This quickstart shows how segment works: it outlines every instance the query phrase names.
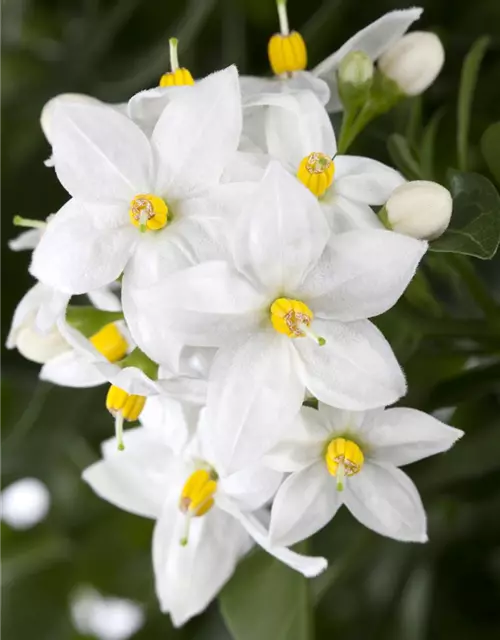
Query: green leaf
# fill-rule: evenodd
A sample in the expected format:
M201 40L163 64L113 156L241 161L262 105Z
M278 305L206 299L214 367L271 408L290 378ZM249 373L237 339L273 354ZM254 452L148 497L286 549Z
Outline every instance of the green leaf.
M300 574L292 570L276 559L262 551L257 551L245 559L239 566L234 576L220 594L219 599L222 613L227 626L235 640L308 640L311 636L311 607L309 598L308 581Z
M483 135L481 141L481 150L489 169L497 182L500 186L500 121L490 125Z
M400 134L395 133L389 136L387 145L390 156L393 162L396 166L409 180L422 178L421 170L417 161L414 156L406 139Z
M462 68L458 102L457 120L458 118L457 139L458 167L464 172L467 168L468 136L469 132L471 109L480 66L485 53L490 41L489 36L483 36L477 40L472 46L464 61Z
M500 240L500 196L492 183L486 177L472 173L463 173L449 170L448 175L449 187L453 197L453 212L450 226L444 234L430 245L430 251L447 252L464 254L483 259L491 259L497 250Z

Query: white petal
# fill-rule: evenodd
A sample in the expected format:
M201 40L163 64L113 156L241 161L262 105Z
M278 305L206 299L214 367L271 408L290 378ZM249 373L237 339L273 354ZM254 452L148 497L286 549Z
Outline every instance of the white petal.
M32 325L36 316L40 309L52 295L53 290L49 287L41 283L38 283L31 287L19 302L15 310L6 343L6 348L11 349L16 347L16 337L19 331L23 326Z
M37 245L43 233L43 230L38 228L34 228L26 231L22 232L13 239L9 240L8 244L9 248L13 251L18 251L34 249Z
M278 163L272 163L254 196L248 201L246 209L238 220L235 232L233 250L236 267L254 282L261 285L273 293L284 288L292 290L298 286L319 258L328 239L329 230L316 198L293 177L288 174Z
M156 126L152 136L152 144L156 151L160 160L156 185L157 189L171 198L183 197L204 187L218 182L225 166L238 147L242 124L241 101L237 71L235 66L231 66L224 70L213 74L198 82L187 91L175 96L164 110Z
M321 529L331 520L342 503L341 492L336 490L335 482L327 470L325 462L322 460L301 471L291 474L281 486L274 500L271 514L270 539L272 545L281 546L290 546L309 537Z
M327 81L332 93L330 101L326 107L328 111L342 110L336 85L336 71L341 61L350 51L361 50L368 54L374 61L385 51L391 47L408 29L412 23L420 17L423 9L417 8L403 10L397 10L389 12L354 35L339 49L328 57L315 67L312 73L316 76L320 76Z
M301 287L301 299L306 301L317 317L348 321L362 319L379 315L394 306L410 282L422 257L427 249L427 243L385 230L360 231L347 232L333 237L315 269L311 273Z
M241 509L247 511L253 511L262 507L268 503L277 491L283 477L282 473L260 466L252 466L220 479L217 491L221 491L231 499L238 503Z
M278 77L268 78L248 76L240 76L240 83L244 106L251 106L257 104L262 104L266 102L268 98L268 94L278 94L308 90L313 92L322 104L326 104L330 98L330 93L327 83L323 80L314 76L312 73L305 71L303 72L295 72L291 78L284 78Z
M248 536L241 525L228 514L216 508L212 509L206 516L192 519L188 545L182 546L179 541L183 536L184 521L176 502L168 502L165 506L162 515L155 528L153 540L153 562L155 573L156 589L162 611L170 613L174 625L178 627L204 610L231 576L239 559L246 551L249 545Z
M68 202L51 220L39 244L34 252L30 272L41 281L61 291L74 294L86 293L108 284L120 276L134 247L138 234L137 229L126 220L127 212L120 206L113 207L85 206L73 199Z
M54 108L51 124L51 134L56 174L60 181L70 194L90 202L122 200L128 202L137 194L150 192L152 172L152 156L149 142L145 135L130 119L108 106L84 102L70 102L59 102Z
M88 296L91 302L96 308L107 311L121 311L121 305L119 295L113 291L111 286L106 286L101 288L88 292Z
M312 329L326 339L326 344L321 346L306 338L295 339L294 344L304 363L303 379L304 383L314 396L326 403L336 407L354 410L363 410L391 404L401 397L406 391L405 379L391 349L389 344L377 328L368 321L361 321L346 323L318 320L313 322Z
M183 92L191 90L189 86L159 87L141 91L133 96L129 101L127 107L127 114L144 132L149 137L152 135L154 128L166 106L177 96L182 95Z
M194 434L198 418L199 407L178 401L162 395L157 395L149 397L140 416L140 422L144 427L155 431L155 436L161 440L177 454L182 452L187 443Z
M239 512L232 507L230 511L239 521L252 537L258 545L270 554L291 568L310 578L315 577L325 570L327 566L327 560L321 557L307 556L292 551L285 547L271 545L269 541L268 532L259 519L260 512L249 513Z
M216 456L216 465L229 473L253 463L277 442L299 410L304 397L304 388L296 372L297 362L286 338L271 331L243 337L221 348L214 359L209 384L207 410L208 418L213 430L213 445Z
M405 183L405 179L400 173L378 161L367 158L355 156L338 156L335 160L335 166L336 170L333 188L336 194L355 201L373 205L381 205L386 202L397 187Z
M263 461L265 465L282 472L289 472L300 471L316 462L321 456L326 443L330 435L331 430L322 412L304 405L287 429L282 439L264 457Z
M148 353L155 354L154 359L159 362L169 362L169 357L162 345L169 345L173 335L179 336L184 343L196 346L217 346L227 341L233 335L256 325L267 303L266 298L255 290L246 279L224 262L214 261L204 263L175 273L158 284L148 289L129 291L126 279L123 285L123 303L125 314L135 340Z
M169 464L172 456L168 449L150 435L148 430L140 428L124 431L125 451L118 451L114 439L107 444L106 459L92 465L84 471L82 477L100 497L125 510L138 515L155 519L159 517L168 487L168 478Z
M368 413L365 418L362 428L363 436L367 438L370 443L370 455L378 462L387 463L397 466L409 464L416 461L448 450L463 435L462 431L444 424L426 413L408 408L392 408L382 412Z
M56 357L48 361L42 368L40 372L40 379L48 381L58 385L77 388L84 388L97 386L106 382L106 378L100 373L98 369L79 354L73 350L71 350Z
M290 166L295 174L302 159L313 152L321 152L331 157L335 155L337 149L334 131L327 113L314 94L307 91L294 94L284 94L275 96L272 105L267 109L266 126L267 151L271 156L278 159L286 166Z
M364 525L380 534L402 541L427 542L426 523L426 515L418 492L414 484L408 476L400 470L389 465L378 464L371 461L365 464L359 473L347 479L344 495L344 502L354 516Z
M376 214L368 204L361 202L355 202L336 193L334 189L330 189L325 195L321 202L322 209L326 217L332 231L336 234L358 229L386 229Z

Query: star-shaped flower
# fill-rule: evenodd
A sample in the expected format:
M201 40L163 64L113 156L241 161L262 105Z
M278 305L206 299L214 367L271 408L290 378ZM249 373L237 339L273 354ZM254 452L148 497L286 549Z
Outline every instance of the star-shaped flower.
M361 523L379 533L403 541L425 542L427 538L425 511L415 485L399 467L447 450L463 435L462 431L446 425L422 412L407 408L376 409L368 412L351 412L338 410L320 403L319 411L305 406L285 438L266 459L270 465L282 471L292 472L280 488L273 503L270 536L272 544L289 545L309 537L328 523L343 503Z
M195 256L211 254L216 240L210 230L220 216L226 197L219 181L225 165L238 146L241 129L241 107L237 72L234 66L212 75L181 93L166 107L156 125L150 141L136 124L113 108L89 101L62 101L56 104L51 115L50 135L56 172L62 184L73 197L50 221L33 255L31 270L39 280L67 293L84 293L112 282L125 270L124 286L145 286L179 267L192 263Z
M310 577L317 575L327 566L324 559L299 555L285 548L271 548L262 520L267 514L261 509L273 496L281 479L281 473L259 467L252 467L230 475L221 474L211 453L211 432L201 424L198 428L198 436L183 454L172 453L163 430L144 428L129 430L125 435L126 451L117 452L113 442L103 443L103 459L87 469L82 476L98 495L121 508L156 521L153 539L153 562L157 595L163 612L169 613L175 626L179 626L205 609L232 574L239 559L249 551L254 541L291 567Z

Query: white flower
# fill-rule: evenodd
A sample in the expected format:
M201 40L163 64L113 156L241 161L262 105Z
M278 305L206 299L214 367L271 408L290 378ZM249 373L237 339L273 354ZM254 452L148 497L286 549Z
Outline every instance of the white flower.
M16 308L6 344L7 348L16 348L26 358L43 365L40 371L40 378L59 385L74 387L89 387L102 384L107 380L93 364L73 347L62 329L67 305L70 296L55 290L41 283L37 283L26 294ZM92 343L101 350L100 358L108 362L104 354L109 358L121 358L134 347L133 342L123 322L111 322L90 337L90 341L82 336L81 339L93 349ZM88 297L97 308L104 311L119 311L121 307L118 299L108 286L96 291L89 292Z
M380 58L378 65L380 70L389 78L393 80L406 95L412 96L421 94L433 83L441 70L444 63L444 49L439 37L432 33L416 31L406 35L390 47Z
M176 268L192 263L195 255L214 250L209 230L221 214L224 186L218 185L224 166L237 147L241 129L241 109L236 67L229 67L179 94L165 109L156 126L150 141L135 124L112 108L85 102L61 102L56 105L51 122L51 135L56 172L61 182L73 197L51 220L34 254L31 269L39 280L67 293L83 293L100 287L114 280L126 269L123 287L148 285Z
M320 404L319 411L305 406L284 441L268 456L267 463L278 470L292 472L279 489L273 504L270 531L271 544L288 545L309 537L328 523L343 503L361 523L379 533L403 541L425 542L427 538L425 512L415 485L398 467L447 450L463 435L462 431L448 426L422 412L407 408L377 409L363 413L342 411Z
M284 548L271 548L267 539L267 531L260 519L266 515L261 509L273 496L281 479L280 473L258 467L250 468L228 476L221 474L210 452L211 433L201 423L198 428L198 440L194 441L182 456L173 454L161 430L140 428L128 431L125 435L127 450L118 453L112 441L103 445L104 459L88 468L82 475L98 495L121 508L136 514L156 520L153 542L153 560L156 588L162 611L171 615L174 625L179 626L205 609L232 574L238 561L252 547L252 538L276 557L307 576L315 576L326 567L325 559L302 556Z
M358 228L384 228L369 205L380 205L385 203L395 188L406 182L397 171L377 161L363 157L347 155L336 155L337 147L335 133L328 115L314 95L309 92L302 92L292 95L274 97L272 105L268 107L265 121L266 141L266 153L278 160L319 198L319 202L332 229L337 232Z
M408 284L427 244L385 230L349 232L329 239L328 227L315 198L275 162L238 218L233 245L234 267L222 261L211 261L180 271L156 286L135 292L132 300L125 295L123 301L126 318L129 305L134 309L134 323L128 325L145 353L157 361L166 361L172 339L195 345L220 346L212 368L208 394L208 411L214 426L218 458L231 472L255 459L274 444L302 404L305 389L324 401L351 409L365 409L395 402L405 391L404 377L385 338L366 318L378 315L393 306Z
M29 227L27 231L23 231L17 236L8 242L9 249L15 251L32 250L37 246L44 232L50 217L46 221L34 220L27 220L17 216L13 219L16 226L24 226Z
M416 238L429 240L437 238L447 229L452 215L453 201L451 194L446 188L434 182L426 181L412 181L395 189L382 211L382 218L387 227L399 233Z
M369 55L374 62L386 51L401 39L412 23L419 19L422 13L423 9L415 7L410 9L397 10L389 12L354 35L335 52L329 56L315 67L312 72L315 77L325 80L330 88L331 96L325 108L330 112L342 111L343 107L338 93L337 82L337 71L341 62L346 55L352 51L362 51Z

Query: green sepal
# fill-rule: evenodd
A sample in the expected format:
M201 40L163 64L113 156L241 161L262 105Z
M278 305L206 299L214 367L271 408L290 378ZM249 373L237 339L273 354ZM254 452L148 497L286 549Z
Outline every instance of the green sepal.
M139 369L152 380L158 380L158 373L159 365L151 360L148 356L137 347L132 352L119 362L117 363L120 368L135 367Z
M91 306L79 306L69 305L66 312L66 319L69 324L83 335L88 338L95 334L107 324L123 320L124 317L121 311L117 312L107 311L97 309Z

